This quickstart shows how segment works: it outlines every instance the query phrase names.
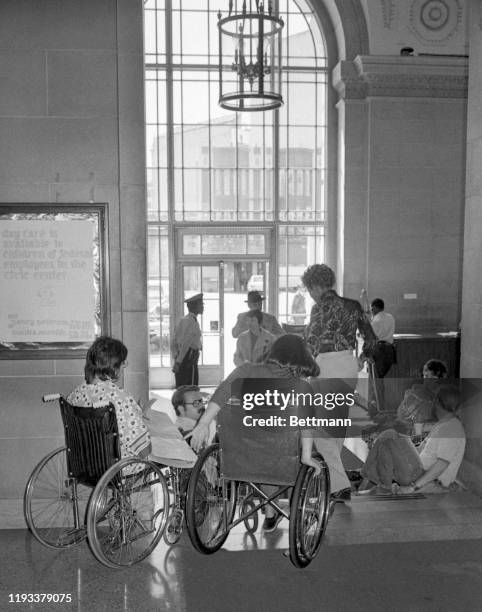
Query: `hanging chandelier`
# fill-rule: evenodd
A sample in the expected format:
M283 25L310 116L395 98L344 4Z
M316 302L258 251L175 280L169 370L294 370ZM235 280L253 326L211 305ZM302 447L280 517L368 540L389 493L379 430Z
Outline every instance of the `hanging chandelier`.
M229 0L228 16L222 18L222 14L218 11L219 49L219 105L223 108L236 111L263 111L279 108L283 103L281 92L281 34L284 24L283 20L273 12L273 1L269 0L266 13L263 0L234 0Z

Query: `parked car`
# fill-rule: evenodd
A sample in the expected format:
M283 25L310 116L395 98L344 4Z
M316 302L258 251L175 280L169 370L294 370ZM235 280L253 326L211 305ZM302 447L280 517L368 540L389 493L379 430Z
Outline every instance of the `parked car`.
M247 283L247 289L248 291L257 290L261 292L265 291L264 290L264 276L259 274L256 274L251 276Z

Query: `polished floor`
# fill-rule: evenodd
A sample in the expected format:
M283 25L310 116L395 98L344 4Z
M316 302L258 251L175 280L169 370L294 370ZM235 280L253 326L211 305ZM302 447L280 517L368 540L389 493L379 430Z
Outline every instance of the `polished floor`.
M240 526L230 535L223 549L212 556L199 555L192 547L186 534L173 548L161 543L148 560L126 570L111 570L99 564L91 554L86 543L60 552L44 548L24 529L0 529L0 610L125 611L159 611L192 612L321 610L332 612L357 610L434 611L480 610L482 598L482 499L465 492L455 494L403 500L355 498L348 504L338 506L328 526L325 540L318 556L308 568L297 571L283 554L287 546L287 521L283 521L277 531L266 535L260 529L251 537ZM31 604L9 603L9 596L19 593L69 593L72 603Z

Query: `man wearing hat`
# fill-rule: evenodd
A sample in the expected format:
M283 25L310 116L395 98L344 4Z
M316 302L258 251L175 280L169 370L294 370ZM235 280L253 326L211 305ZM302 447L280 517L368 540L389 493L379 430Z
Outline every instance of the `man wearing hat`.
M262 312L262 316L261 327L277 337L285 333L274 316L265 312ZM250 311L255 310L261 311L262 307L262 301L265 299L258 290L253 290L248 292L246 301ZM246 311L238 315L236 324L231 331L234 338L238 338L242 332L249 330L249 322Z
M198 385L198 364L199 354L202 347L201 330L196 316L203 313L204 309L203 294L199 293L190 297L185 300L189 312L179 322L176 328L172 344L172 356L174 364L172 370L175 374L175 378L176 388L185 385Z

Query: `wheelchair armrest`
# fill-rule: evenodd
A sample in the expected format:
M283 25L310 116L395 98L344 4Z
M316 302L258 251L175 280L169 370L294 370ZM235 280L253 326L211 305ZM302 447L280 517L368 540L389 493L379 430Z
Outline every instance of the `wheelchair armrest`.
M52 394L46 394L42 396L42 400L44 403L54 401L60 399L61 395L62 394L56 393Z

